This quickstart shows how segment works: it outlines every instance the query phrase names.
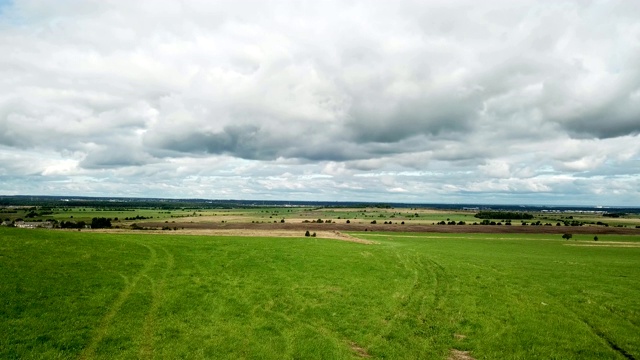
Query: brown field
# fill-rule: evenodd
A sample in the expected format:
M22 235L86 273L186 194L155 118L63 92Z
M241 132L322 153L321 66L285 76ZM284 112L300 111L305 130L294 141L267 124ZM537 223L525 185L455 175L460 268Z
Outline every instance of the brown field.
M606 234L629 235L640 235L640 229L596 226L523 226L457 225L448 225L378 224L315 223L290 222L284 223L231 223L209 222L178 222L169 224L162 222L146 222L142 224L147 228L155 228L160 229L165 226L176 227L181 230L199 231L210 230L223 230L268 231L275 234L279 231L294 232L322 232L373 231L398 232L445 233L484 233L491 234L495 233L504 234L562 234L566 233L577 234L591 234L595 235Z

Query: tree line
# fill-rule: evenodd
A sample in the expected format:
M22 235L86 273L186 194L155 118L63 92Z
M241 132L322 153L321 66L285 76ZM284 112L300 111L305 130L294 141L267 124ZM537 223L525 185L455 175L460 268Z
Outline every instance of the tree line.
M473 216L480 219L494 219L517 220L528 220L533 219L533 215L527 213L517 212L493 211L480 211Z

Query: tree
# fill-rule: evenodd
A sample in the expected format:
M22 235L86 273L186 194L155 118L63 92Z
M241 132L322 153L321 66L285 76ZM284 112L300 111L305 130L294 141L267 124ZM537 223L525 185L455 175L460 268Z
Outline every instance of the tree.
M594 241L598 241L598 239L599 241L598 236L594 236Z
M310 232L307 230L305 234L306 237L309 237L310 236Z
M95 229L104 228L110 228L111 226L111 219L102 217L100 218L93 218L91 224L91 228Z
M568 234L563 234L562 237L563 239L568 240L572 238L572 234L570 234L566 233Z

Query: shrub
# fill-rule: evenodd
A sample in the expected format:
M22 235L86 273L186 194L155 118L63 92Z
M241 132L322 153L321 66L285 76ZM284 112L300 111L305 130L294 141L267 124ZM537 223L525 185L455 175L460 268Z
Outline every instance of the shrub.
M310 236L310 232L308 230L305 232L305 236L308 237Z
M143 230L144 228L135 223L134 223L130 225L130 228L133 230Z
M568 234L563 234L562 237L563 239L568 240L572 238L572 234L570 234L566 233Z

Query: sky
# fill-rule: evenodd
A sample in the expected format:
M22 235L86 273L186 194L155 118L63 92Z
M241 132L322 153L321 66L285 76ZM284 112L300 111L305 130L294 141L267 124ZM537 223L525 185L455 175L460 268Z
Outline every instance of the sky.
M56 195L271 200L310 200L392 202L640 206L640 8L635 1L425 1L361 1L55 0L1 0L0 13L0 195Z

